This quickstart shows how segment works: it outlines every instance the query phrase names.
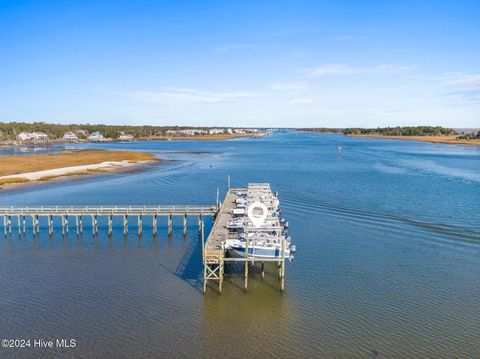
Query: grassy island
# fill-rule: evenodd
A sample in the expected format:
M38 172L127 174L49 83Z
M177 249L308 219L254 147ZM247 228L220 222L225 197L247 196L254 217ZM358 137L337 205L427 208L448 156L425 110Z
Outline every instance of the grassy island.
M13 184L20 184L32 181L44 181L65 176L83 175L107 171L112 171L128 167L137 164L160 160L151 154L142 152L120 151L86 150L72 151L55 154L3 156L0 157L0 185Z

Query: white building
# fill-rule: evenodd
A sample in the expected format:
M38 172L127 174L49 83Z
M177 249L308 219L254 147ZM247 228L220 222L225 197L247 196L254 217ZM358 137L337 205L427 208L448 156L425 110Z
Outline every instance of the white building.
M132 141L134 139L133 135L129 134L122 134L117 138L121 141Z
M93 133L89 135L87 139L90 141L95 142L104 141L105 139L103 135L98 132L93 132Z
M42 132L21 132L16 138L22 142L44 142L48 140L48 135Z
M64 133L63 140L72 141L78 141L78 139L77 135L76 135L72 132L69 131Z
M224 133L224 130L222 129L211 129L210 128L209 133L213 135L222 134Z

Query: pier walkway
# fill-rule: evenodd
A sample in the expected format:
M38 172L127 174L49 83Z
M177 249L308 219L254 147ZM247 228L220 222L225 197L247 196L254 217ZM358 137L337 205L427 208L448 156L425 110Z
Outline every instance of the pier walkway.
M229 230L228 225L234 217L233 210L237 207L236 200L240 198L240 193L247 194L247 188L230 188L221 204L211 205L165 205L157 206L147 205L143 206L137 205L51 206L0 206L0 217L3 217L3 226L4 236L11 235L14 221L19 236L26 233L26 227L27 218L31 219L31 227L34 237L40 234L40 217L46 217L49 235L52 236L54 231L54 217L60 218L62 235L69 234L69 220L75 220L75 230L77 235L83 234L84 217L89 217L93 236L98 235L98 217L106 217L108 225L108 236L112 235L114 217L121 217L123 221L123 235L127 236L129 227L129 220L132 216L137 219L138 236L142 235L144 217L150 217L152 222L153 235L157 236L158 217L167 217L168 222L168 234L170 239L173 229L172 220L173 216L181 216L183 220L183 233L185 238L187 231L187 217L195 216L198 220L198 233L202 243L202 256L204 268L204 293L210 280L218 281L220 294L224 277L225 262L243 262L245 266L245 289L247 288L248 278L248 266L255 263L254 259L248 256L248 239L246 239L245 257L238 257L229 256L229 251L226 247L226 240L231 239L238 239L238 232ZM285 258L282 254L282 259L273 259L265 258L260 260L262 267L262 276L264 276L264 262L273 261L278 262L281 289L284 289L284 272ZM204 218L209 216L213 218L211 230L205 241L204 226ZM251 230L249 223L244 227L247 232ZM277 227L268 227L270 232ZM255 188L255 183L248 186Z
M169 236L172 232L172 216L183 216L184 234L186 234L187 216L197 216L200 229L200 222L204 216L215 216L218 211L218 205L183 205L161 206L111 206L105 205L103 206L16 206L0 207L0 216L3 216L4 235L12 234L12 218L17 218L17 226L19 234L26 231L26 217L31 217L32 221L32 230L34 235L39 234L39 217L47 217L49 235L53 234L53 217L61 217L62 234L68 233L69 227L69 218L74 218L77 235L83 233L83 216L91 216L92 234L98 234L98 216L108 217L108 235L112 234L114 217L123 217L123 230L124 234L128 234L128 224L129 217L137 217L138 223L138 233L142 233L143 217L151 217L154 236L157 232L158 216L166 216L168 219L168 230Z

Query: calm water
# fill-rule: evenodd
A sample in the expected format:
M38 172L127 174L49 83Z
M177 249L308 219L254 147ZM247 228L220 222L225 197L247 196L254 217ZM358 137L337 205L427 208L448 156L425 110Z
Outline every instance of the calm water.
M286 291L282 296L273 268L267 267L266 279L254 274L245 293L242 288L242 270L231 267L221 295L212 289L202 295L201 249L193 219L186 240L182 237L180 219L171 241L167 237L164 222L157 239L152 239L150 223L146 223L143 239L135 236L136 224L131 222L130 237L123 239L120 221L116 223L113 239L108 240L104 222L96 240L86 232L82 238L54 236L51 240L43 229L39 239L13 237L0 240L0 338L75 338L77 348L51 351L46 349L0 350L0 358L78 357L83 358L191 358L197 357L268 358L298 357L303 358L479 358L480 351L480 148L401 141L357 139L340 136L285 132L263 139L245 139L222 142L191 141L93 145L88 147L115 148L151 151L172 161L150 167L142 173L105 175L74 181L48 184L0 193L1 204L214 204L217 186L224 194L228 173L232 178L232 186L244 186L248 182L270 182L280 193L282 210L290 223L290 231L298 250L295 261L287 265ZM197 151L194 155L165 153Z

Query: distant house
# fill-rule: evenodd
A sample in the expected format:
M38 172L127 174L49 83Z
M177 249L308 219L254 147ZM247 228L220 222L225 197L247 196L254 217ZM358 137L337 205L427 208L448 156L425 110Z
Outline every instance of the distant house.
M222 134L224 133L224 130L222 129L218 129L218 128L216 129L209 129L209 133L213 135Z
M24 142L32 140L32 138L31 133L27 132L21 132L17 137L18 140Z
M93 132L93 133L89 135L87 139L90 141L94 142L98 142L103 141L105 140L104 136L98 132Z
M195 130L189 129L187 130L183 130L182 133L186 136L194 136L196 132Z
M63 140L70 141L78 141L78 136L76 135L72 132L69 131L64 133Z
M35 141L39 141L39 142L43 141L47 141L48 139L48 135L42 132L34 132L32 133Z
M132 141L134 139L133 135L129 134L121 134L118 138L118 140L123 141Z
M46 142L48 139L48 135L42 132L21 132L17 137L18 140L22 142L28 142L37 143Z

